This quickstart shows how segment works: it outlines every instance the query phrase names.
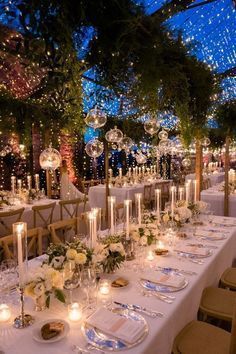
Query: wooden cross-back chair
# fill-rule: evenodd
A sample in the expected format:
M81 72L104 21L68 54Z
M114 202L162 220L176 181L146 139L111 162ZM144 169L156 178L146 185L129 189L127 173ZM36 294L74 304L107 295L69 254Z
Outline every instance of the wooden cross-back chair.
M57 222L53 223L48 226L49 232L50 230L51 239L52 243L57 244L61 244L71 240L72 234L74 237L77 233L78 226L79 220L78 218L71 218L69 219L61 220Z
M152 186L151 184L149 185L144 185L143 202L143 203L145 207L145 208L149 208L151 207L152 197Z
M42 255L42 228L39 227L37 228L27 230L27 247L28 257L30 258ZM4 258L7 259L14 259L14 240L13 235L10 235L0 238L0 244L2 247L4 251Z
M83 201L81 198L79 198L68 200L63 200L59 201L60 209L60 216L61 220L68 218L71 218L78 217L79 211L79 206L82 205L83 205L83 213L85 209L85 205L87 198L85 197Z
M203 179L202 184L202 189L205 190L211 187L211 182L209 178L205 178L207 179Z
M32 208L34 215L34 227L38 227L39 226L43 228L43 235L47 235L49 234L48 229L48 225L52 223L53 213L56 203L56 202L52 203L43 205L33 206Z
M22 215L25 209L26 208L22 208L18 209L9 211L4 211L0 212L0 238L1 236L10 235L12 232L12 224L21 221Z
M169 201L170 194L169 196L170 187L172 183L171 181L162 181L160 184L161 193L161 197L162 209L163 210L165 206L165 203Z
M116 210L116 216L117 224L122 223L120 222L124 222L124 203L121 203L117 204L115 208Z

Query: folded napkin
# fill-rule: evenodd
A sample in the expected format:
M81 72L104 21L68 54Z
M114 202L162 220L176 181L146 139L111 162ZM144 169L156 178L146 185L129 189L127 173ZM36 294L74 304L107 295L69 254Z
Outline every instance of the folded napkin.
M151 275L148 274L147 276L143 277L144 278L152 283L158 284L161 285L168 286L176 288L179 288L184 285L185 279L183 276L179 276L172 274L165 274L162 272L155 272L155 274Z
M200 231L196 231L195 236L199 237L203 237L212 238L213 240L222 239L222 235L218 235L214 232L205 230L198 230Z
M86 323L92 326L97 328L103 332L107 334L117 338L123 341L131 344L136 342L140 337L144 331L145 324L119 315L108 310L104 308L98 308L86 321Z
M205 248L200 248L197 246L181 246L181 248L177 249L174 250L177 252L179 252L189 254L201 256L206 256L209 252L209 250Z

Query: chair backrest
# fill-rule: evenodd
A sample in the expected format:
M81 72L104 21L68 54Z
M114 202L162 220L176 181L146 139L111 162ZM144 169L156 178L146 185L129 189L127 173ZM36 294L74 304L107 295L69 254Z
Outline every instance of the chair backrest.
M236 352L236 301L235 301L234 305L233 322L232 320L231 334L230 349L230 353L228 354L235 354Z
M118 203L120 204L117 204L115 208L116 208L116 218L118 223L124 221L124 204L122 203Z
M152 185L144 185L144 192L143 194L144 202L146 201L150 201L152 196Z
M71 218L69 219L63 220L50 224L48 227L49 230L51 235L51 239L52 243L57 244L61 244L66 242L64 241L70 241L72 236L74 236L77 234L77 230L79 221L79 218Z
M88 181L82 181L82 185L83 193L87 195L88 195L89 189L92 185L90 180Z
M40 228L29 229L27 232L27 245L28 257L32 257L32 254L34 257L42 255L42 228L38 227ZM14 259L14 255L13 246L14 242L13 235L10 235L0 238L0 244L3 248L4 252L4 258L9 259Z
M79 198L75 198L77 199L69 200L65 200L59 201L60 209L60 216L61 220L66 219L70 217L71 218L78 217L79 211L79 206L83 203L85 208L84 200L83 200Z
M0 212L0 236L3 236L12 234L12 224L21 221L22 215L25 209L26 208L22 208L18 209L9 211L4 211Z
M53 213L56 203L56 202L48 204L44 205L34 206L32 208L34 215L34 227L40 226L47 230L48 226L48 225L52 223Z
M171 182L169 181L164 181L160 183L161 193L161 195L169 198L169 192L171 184Z

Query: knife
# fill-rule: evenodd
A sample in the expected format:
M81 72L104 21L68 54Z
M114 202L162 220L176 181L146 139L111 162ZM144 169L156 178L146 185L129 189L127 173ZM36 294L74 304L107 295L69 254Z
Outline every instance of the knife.
M147 315L153 318L159 317L163 317L164 316L163 313L154 311L153 310L149 310L144 307L143 307L139 305L130 304L126 304L115 301L114 302L115 304L121 306L123 308L139 312Z
M176 268L168 267L162 267L159 266L157 267L159 271L160 270L168 272L168 271L172 271L183 274L184 276L184 274L187 275L197 275L197 273L193 271L189 271Z

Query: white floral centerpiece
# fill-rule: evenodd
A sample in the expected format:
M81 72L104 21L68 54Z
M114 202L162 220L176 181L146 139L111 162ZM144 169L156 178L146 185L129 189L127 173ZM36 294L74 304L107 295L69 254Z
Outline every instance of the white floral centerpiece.
M109 236L104 239L101 243L97 244L94 250L93 249L92 262L96 265L101 266L103 270L103 272L109 273L113 272L116 268L119 268L121 263L124 262L125 258L125 251L123 245L121 241L121 237L116 235L117 236Z
M137 227L137 225L132 225L131 227L130 234L133 241L137 242L142 246L151 245L156 238L157 233L156 231L156 227L155 229L144 224L140 227Z
M31 297L35 300L36 306L36 310L42 310L46 308L44 307L49 307L51 295L53 295L61 302L65 303L65 296L62 290L64 285L63 274L51 267L45 264L41 265L43 266L32 269L29 275L27 283L25 287L25 295Z
M192 216L192 212L191 211L186 205L180 206L179 207L178 203L174 209L174 213L172 218L172 213L170 209L165 209L164 213L162 216L162 220L164 224L167 224L171 222L176 224L177 227L181 227L182 226L186 223L189 222Z
M193 203L189 203L188 205L188 209L191 210L191 211L194 217L195 216L199 215L203 212L206 211L207 207L208 209L208 204L206 202L202 201L197 201Z
M234 182L229 182L228 184L229 192L230 194L234 194L236 189L236 183ZM225 189L225 184L224 182L219 186L218 191L223 191L224 193Z

